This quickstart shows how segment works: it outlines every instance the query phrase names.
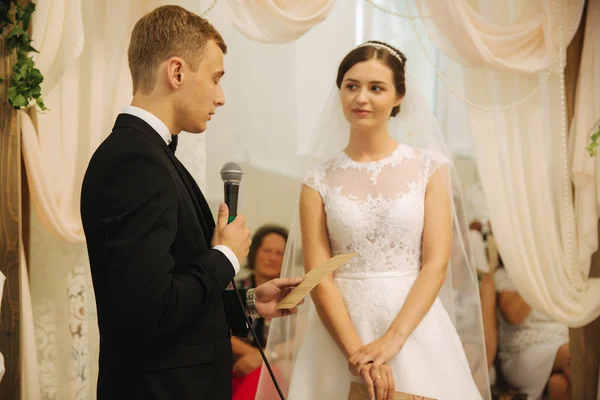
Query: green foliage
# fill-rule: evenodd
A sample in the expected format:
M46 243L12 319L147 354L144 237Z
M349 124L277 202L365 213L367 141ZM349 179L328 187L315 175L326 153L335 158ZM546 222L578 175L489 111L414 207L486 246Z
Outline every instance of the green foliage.
M600 138L600 127L599 125L598 130L598 131L591 135L590 138L590 142L586 148L588 152L592 157L596 156L597 152L597 149L599 145L598 141Z
M5 29L10 31L5 37L5 42L10 57L16 50L16 61L12 69L13 73L8 91L8 98L11 105L16 109L26 109L35 104L42 110L46 109L42 98L41 87L44 78L40 71L36 68L33 60L28 54L38 51L31 46L31 40L27 32L29 28L31 18L36 6L34 2L29 2L23 7L18 0L0 0L0 35L4 34ZM0 77L0 83L4 80Z

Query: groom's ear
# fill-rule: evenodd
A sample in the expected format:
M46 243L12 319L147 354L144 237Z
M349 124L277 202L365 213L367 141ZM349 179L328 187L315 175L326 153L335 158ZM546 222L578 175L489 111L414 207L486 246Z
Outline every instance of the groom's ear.
M174 89L179 89L183 81L183 64L182 60L178 57L172 57L167 61L166 68L166 72L165 70L167 80L169 85Z

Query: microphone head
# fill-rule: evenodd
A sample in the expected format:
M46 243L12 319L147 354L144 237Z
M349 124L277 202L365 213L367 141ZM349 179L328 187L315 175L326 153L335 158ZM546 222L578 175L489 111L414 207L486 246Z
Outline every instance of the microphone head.
M227 183L235 183L239 184L242 180L243 172L241 168L238 163L232 162L227 162L222 168L220 172L222 180Z

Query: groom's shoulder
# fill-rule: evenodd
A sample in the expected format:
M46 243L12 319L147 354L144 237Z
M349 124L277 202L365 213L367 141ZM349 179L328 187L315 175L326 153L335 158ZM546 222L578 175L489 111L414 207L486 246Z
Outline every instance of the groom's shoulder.
M145 153L150 155L159 156L164 150L146 135L135 125L123 125L115 124L111 132L101 143L94 153L92 160L116 159L134 154Z
M141 164L158 167L163 167L165 155L162 147L132 127L120 127L116 126L95 151L90 159L88 167L86 171L86 175L92 175L103 176L126 173L126 171L130 169L132 164Z

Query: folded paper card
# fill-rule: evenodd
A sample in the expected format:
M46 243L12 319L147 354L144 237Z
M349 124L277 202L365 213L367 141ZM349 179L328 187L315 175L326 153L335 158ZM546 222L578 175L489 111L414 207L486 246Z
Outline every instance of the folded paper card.
M370 398L366 385L361 383L351 382L350 390L348 400L370 400ZM395 397L394 395L393 400L435 400L435 399L423 396L411 394L400 392L395 392Z
M315 287L326 277L336 269L348 262L352 258L359 254L357 253L350 253L336 256L331 258L321 265L308 272L303 278L302 283L295 288L279 303L278 308L281 309L289 309L294 307Z

